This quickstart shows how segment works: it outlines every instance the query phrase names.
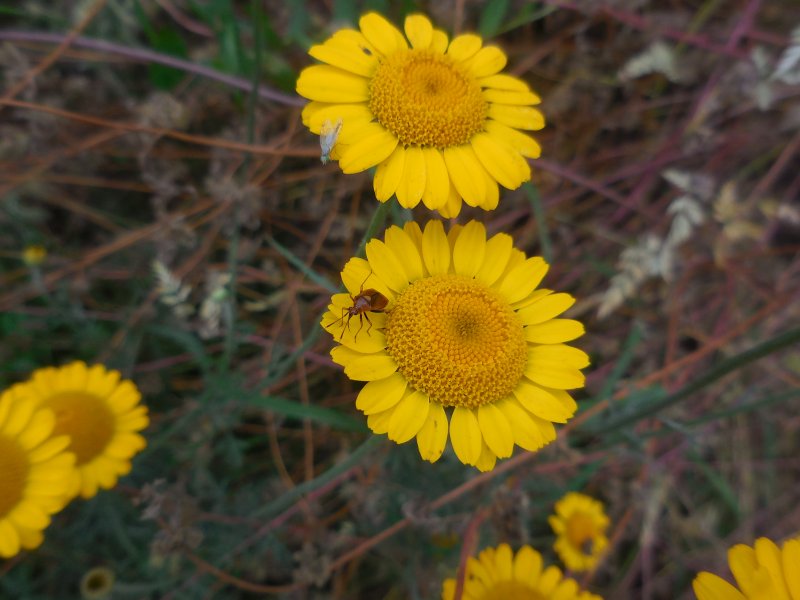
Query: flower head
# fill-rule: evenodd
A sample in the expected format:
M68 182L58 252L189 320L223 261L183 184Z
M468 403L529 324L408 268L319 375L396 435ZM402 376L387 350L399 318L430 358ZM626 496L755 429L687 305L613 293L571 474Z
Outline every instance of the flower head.
M374 181L375 196L383 203L395 195L402 206L412 208L422 201L427 208L437 210L446 218L458 215L462 202L488 210L496 208L499 198L498 184L513 190L530 178L530 168L525 158L537 158L542 150L535 140L522 131L539 130L545 125L541 112L532 107L541 101L522 80L499 72L506 66L506 56L498 47L484 46L481 37L468 33L449 40L444 32L434 28L427 17L417 14L405 18L405 36L382 16L372 12L360 17L359 30L341 29L322 44L313 46L308 53L325 64L304 68L297 81L297 93L311 101L303 111L303 123L318 136L327 124L343 123L330 155L345 173L357 173L377 165Z
M0 395L0 559L15 556L22 549L32 549L38 547L43 539L43 530L50 524L50 516L63 508L74 470L75 456L67 450L69 439L62 435L53 435L56 420L52 410L37 407L33 402L16 398L10 390Z
M47 251L42 245L30 245L25 247L22 256L23 262L30 267L35 267L40 265L47 257Z
M800 539L786 541L781 548L767 538L759 538L752 547L742 544L734 546L729 550L728 557L730 568L738 585L738 589L723 579L708 572L700 572L693 582L693 587L698 600L800 600Z
M70 488L68 500L78 494L85 498L93 497L99 488L110 489L116 484L118 477L127 474L131 468L131 458L146 446L146 442L138 432L148 426L147 408L140 404L141 396L135 385L129 380L121 380L119 371L108 371L101 364L88 367L84 362L77 361L60 368L49 367L36 370L29 381L13 386L9 391L17 397L27 399L37 406L50 408L56 416L55 433L69 436L69 451L75 454L77 461Z
M555 504L555 515L550 516L548 520L553 530L558 535L554 548L565 565L573 571L589 571L595 568L608 543L605 533L609 525L609 519L604 511L602 503L586 495L571 491Z
M575 302L570 295L537 288L549 268L541 257L528 258L512 246L512 238L503 232L487 240L484 225L474 221L464 226L455 225L447 235L440 221L430 221L422 232L416 222L387 229L384 242L373 238L366 246L367 260L351 258L341 275L349 294L335 294L321 325L341 343L330 354L351 379L368 382L359 394L355 405L368 416L369 429L401 444L415 437L422 458L431 462L439 460L449 435L456 455L463 462L485 471L493 468L497 459L511 456L515 444L527 450L535 451L556 438L554 423L565 423L578 408L566 390L583 387L585 378L579 371L590 363L585 353L564 343L582 336L584 329L578 321L555 318Z
M561 571L552 565L544 569L541 555L529 546L524 546L514 555L508 544L501 544L496 548L487 548L480 553L477 559L470 557L468 560L462 600L602 600L599 596L579 589L578 583L572 579L563 577ZM446 579L443 585L442 600L454 600L456 584L455 579Z

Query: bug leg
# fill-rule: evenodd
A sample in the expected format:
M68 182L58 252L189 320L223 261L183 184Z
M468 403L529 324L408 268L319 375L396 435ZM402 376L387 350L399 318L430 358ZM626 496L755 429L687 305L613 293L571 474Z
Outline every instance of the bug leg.
M368 327L366 334L369 336L369 334L371 330L373 325L370 318L369 319L369 315L365 313L364 316L369 324Z
M360 312L359 317L359 321L360 325L359 328L354 337L354 342L357 341L357 337L363 328L363 322L365 314Z

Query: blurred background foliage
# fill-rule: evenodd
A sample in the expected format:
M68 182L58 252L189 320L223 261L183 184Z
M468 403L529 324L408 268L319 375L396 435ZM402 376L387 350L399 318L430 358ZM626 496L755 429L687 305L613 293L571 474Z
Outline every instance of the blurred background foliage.
M112 598L436 598L465 555L501 541L532 544L555 564L547 516L564 492L578 489L603 501L613 521L611 550L596 574L578 580L606 598L693 598L689 582L699 569L725 573L726 547L761 536L782 539L800 532L800 344L800 176L796 167L800 146L800 6L790 0L642 0L443 2L108 0L0 2L0 325L0 385L11 385L38 367L81 359L119 369L141 388L152 415L147 447L118 487L56 515L41 549L0 564L0 598L80 598L80 579L95 566L110 567L116 578ZM334 164L320 165L317 141L299 122L301 100L292 93L298 71L311 62L306 49L375 9L399 25L407 12L424 11L445 31L475 30L509 54L509 69L541 94L548 126L538 137L544 149L530 185L503 195L499 209L489 214L466 207L458 220L483 219L490 232L507 231L521 249L554 261L545 286L570 292L580 300L569 316L583 320L589 333L578 343L593 356L587 388L579 394L580 416L543 452L482 477L447 453L436 466L421 462L413 443L399 447L369 433L353 402L357 389L328 358L331 341L316 325L346 260L356 252L367 229L431 216L423 209L377 208L368 173L344 177ZM48 250L43 263L25 264L22 252L35 243ZM26 78L61 44L55 62L26 83Z

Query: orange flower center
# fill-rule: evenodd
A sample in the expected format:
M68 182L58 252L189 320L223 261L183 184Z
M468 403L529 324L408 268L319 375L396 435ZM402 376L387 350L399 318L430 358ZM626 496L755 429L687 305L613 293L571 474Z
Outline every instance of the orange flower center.
M103 399L84 391L72 391L54 395L46 400L43 405L53 410L56 416L56 424L53 435L67 434L71 439L69 450L75 454L77 459L77 465L83 465L101 454L113 437L115 430L115 417Z
M380 63L370 82L369 108L381 124L396 136L404 146L428 146L440 149L467 144L474 135L482 130L487 116L488 106L477 81L448 56L424 50L404 50L391 55Z
M509 304L495 292L481 282L459 275L438 275L416 280L398 297L395 305L388 314L385 329L388 352L399 365L399 370L414 388L428 394L430 398L445 406L473 408L500 400L510 395L522 376L527 359L527 347L521 322Z
M29 469L29 463L26 453L16 440L0 433L0 519L4 518L21 501L26 486Z

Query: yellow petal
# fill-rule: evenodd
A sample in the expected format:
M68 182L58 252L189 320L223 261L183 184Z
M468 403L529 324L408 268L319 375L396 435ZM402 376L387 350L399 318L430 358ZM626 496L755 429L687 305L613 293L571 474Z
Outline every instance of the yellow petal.
M481 472L487 472L492 470L496 463L497 458L493 451L489 448L485 442L481 442L481 452L474 466Z
M433 28L431 22L426 16L419 14L413 14L405 18L405 33L413 48L418 49L426 49L430 46L433 36Z
M506 74L496 74L480 79L479 84L484 88L488 88L521 92L529 92L530 88L526 82L516 77Z
M408 286L409 276L406 272L399 257L383 242L377 239L371 239L366 246L366 254L371 267L378 278L385 283L393 290L397 292L401 292Z
M476 275L484 261L486 253L486 230L482 223L475 221L470 221L463 229L460 233L455 243L453 251L453 262L456 273L462 275L472 278Z
M412 282L424 276L423 265L419 250L412 239L404 229L393 225L385 233L385 240L386 244L392 251L396 257L402 257L402 263L410 281Z
M418 391L413 391L398 403L390 420L388 434L389 439L399 444L405 443L416 436L426 421L431 403L427 395Z
M524 328L524 333L526 341L534 343L545 344L553 344L567 342L582 336L585 332L583 324L578 321L569 319L554 319L549 321L535 325L528 326Z
M501 140L512 148L524 157L531 158L538 158L541 154L541 146L533 138L528 135L494 120L488 120L484 123L484 127L487 133Z
M496 549L495 560L495 566L497 579L501 581L509 581L513 580L513 553L508 543L500 543Z
M16 555L20 549L20 538L16 528L6 519L0 519L0 557L5 558L9 558Z
M508 263L513 245L513 239L507 234L501 233L494 236L487 241L484 260L474 277L489 286L493 285L504 271Z
M332 311L326 314L322 323L323 328L331 334L336 341L354 350L365 353L376 353L386 348L385 333L381 330L385 327L386 315L382 313L369 311L357 316L350 316L345 309L340 309L338 315ZM349 306L354 302L351 299Z
M506 458L512 455L514 443L514 437L512 429L508 421L501 410L497 408L494 404L486 404L479 407L477 413L478 421L483 438L491 451L499 458Z
M351 40L343 37L333 37L322 44L312 46L309 50L309 55L325 63L364 77L370 77L373 73L378 64L377 56L365 53L362 48Z
M425 422L417 435L417 442L420 455L423 459L432 463L436 462L440 457L444 450L448 435L448 422L446 414L442 406L436 402L431 402L429 411Z
M470 465L475 465L481 455L482 437L477 418L471 409L460 407L456 407L453 412L450 425L450 433L452 446L457 456L462 463Z
M546 387L565 390L583 387L585 383L585 377L579 370L585 365L583 360L577 361L575 357L559 352L547 352L560 345L547 345L530 347L528 362L525 369L525 376L534 382ZM569 348L579 353L586 355L577 349ZM577 366L579 361L583 366Z
M426 182L425 189L422 196L422 200L426 207L432 210L436 210L445 205L449 196L450 188L450 177L441 151L435 148L426 147L421 149L425 161Z
M441 30L435 29L433 32L431 41L429 49L436 53L440 54L444 54L446 52L449 42L449 37L445 32Z
M549 265L540 257L531 257L515 267L508 273L502 281L498 290L506 299L509 303L513 303L523 299L531 293L540 283L549 269Z
M793 600L800 600L800 539L795 539L784 542L783 549L783 570L788 590Z
M545 445L546 441L542 435L538 424L530 413L526 411L514 397L510 397L494 404L502 411L506 418L512 430L514 442L522 448L529 451L535 451L541 448Z
M373 56L377 54L377 50L359 30L349 29L340 29L333 34L330 39L341 45L348 45L357 47L362 53L368 56Z
M32 450L38 446L51 435L56 423L56 418L54 412L49 409L40 409L33 413L27 425L19 434L17 438L17 443L26 450Z
M525 409L534 415L551 422L566 423L575 413L574 401L568 403L561 395L557 396L523 378L518 383L513 392L514 396Z
M480 133L472 137L471 144L479 160L488 173L502 185L508 189L517 189L521 183L530 179L530 167L523 157L510 146L502 142L498 142L496 138L487 133Z
M420 253L422 253L422 243L423 235L419 225L416 221L407 221L403 226L404 231L409 237L415 245Z
M535 302L517 311L517 314L525 325L536 325L550 320L564 312L574 304L575 300L571 295L564 293L558 293L554 294L548 294L539 299Z
M384 202L390 199L395 193L400 183L404 169L406 152L402 145L398 144L392 154L386 160L379 164L376 170L374 181L374 190L378 201Z
M542 570L542 560L541 555L529 546L525 545L517 552L514 560L513 571L514 579L531 587L535 586Z
M367 424L370 430L377 434L386 434L388 431L390 421L395 409L393 406L392 408L386 411L379 413L368 415L367 420Z
M781 555L781 551L773 541L766 538L758 538L754 545L757 560L762 570L768 573L774 589L771 599L778 600L792 600L789 596L785 581L783 574L783 568ZM799 563L796 568L800 568Z
M450 188L446 203L438 208L438 210L442 217L447 218L454 218L458 216L462 207L462 199L461 199L451 181L449 188Z
M488 102L496 104L529 106L540 103L540 97L529 91L515 91L507 90L487 89L482 92L484 99Z
M44 529L50 524L50 517L37 506L30 502L21 501L6 516L21 528L38 529Z
M363 290L373 288L388 298L391 303L394 299L394 294L390 289L388 285L375 275L368 261L357 257L353 257L349 259L341 273L342 280L350 295L354 297L360 294ZM352 301L345 306L352 306Z
M697 597L697 600L747 600L743 594L728 582L724 580L716 575L706 572L702 572L697 575L692 584L693 589Z
M377 123L371 123L362 129L362 137L350 145L342 154L339 165L343 172L347 174L358 173L378 164L390 156L396 147L398 142L396 137Z
M398 201L403 208L412 208L416 206L421 199L426 186L426 165L422 150L417 146L410 146L405 149L406 156L404 166L403 174L397 187L396 193Z
M479 78L487 77L497 73L503 69L506 65L507 61L506 55L498 48L494 46L485 46L478 51L463 64L474 77Z
M361 31L369 42L384 56L388 56L398 51L407 49L408 46L401 32L392 24L382 16L376 13L372 12L364 15L360 18L359 23Z
M35 402L15 402L11 404L4 429L4 431L9 437L14 437L27 428L34 414L37 411ZM50 414L51 424L50 426L52 430L52 419L54 419L51 411L48 411L44 414ZM38 426L43 426L40 422Z
M430 275L446 274L450 267L450 248L444 230L442 223L439 221L432 220L427 223L423 234L422 243L422 253L425 265L427 270Z
M545 124L544 117L538 109L526 106L490 104L487 113L488 118L498 121L516 129L531 130L538 130L543 128Z
M350 72L326 65L314 65L304 69L298 78L296 88L298 94L311 100L333 103L342 103L365 102L369 99L368 79Z
M362 127L371 121L373 117L366 104L332 104L320 102L311 102L304 107L302 114L302 119L304 124L313 134L320 135L324 122L337 123L341 118L342 124L338 139L342 140L347 139L347 132L358 127Z
M343 366L348 377L358 381L371 381L385 378L397 371L397 365L393 358L384 353L364 354L343 346L336 346L330 352L333 361Z
M482 174L484 178L486 189L486 195L483 201L478 206L484 210L489 211L496 209L499 202L499 187L497 181L484 169L482 169Z
M477 53L482 45L482 40L479 35L471 34L463 34L454 38L451 42L447 50L447 54L457 61L465 61Z
M481 164L474 151L470 145L445 148L444 153L444 158L450 178L458 193L466 203L472 206L479 206L486 198L486 185Z
M394 373L386 378L368 382L359 393L356 400L356 408L360 410L367 415L378 413L388 410L396 405L402 397L407 387L407 380L399 373Z

